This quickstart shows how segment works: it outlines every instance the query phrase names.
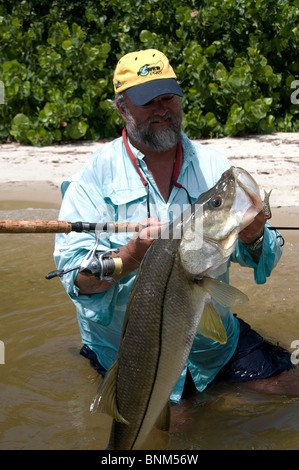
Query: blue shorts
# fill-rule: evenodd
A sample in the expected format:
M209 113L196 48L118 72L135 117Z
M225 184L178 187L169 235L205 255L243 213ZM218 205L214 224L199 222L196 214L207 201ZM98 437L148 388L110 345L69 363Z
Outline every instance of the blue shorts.
M221 369L216 377L231 382L244 382L259 379L264 379L275 376L286 370L295 368L291 361L291 354L279 345L275 345L264 339L245 322L241 319L237 318L240 325L240 334L236 350L229 362Z
M83 345L80 351L80 355L90 360L90 364L98 373L104 377L106 372L106 370L99 362L96 355L87 345Z
M240 334L235 353L226 365L221 369L215 378L231 382L243 382L268 378L277 375L286 370L295 368L291 361L291 355L288 351L277 345L271 343L264 339L245 322L241 319L237 318L240 325ZM80 354L90 360L91 366L100 374L104 376L106 371L99 362L95 354L88 346L84 345L80 350ZM187 373L186 388L190 388L190 382L191 376Z

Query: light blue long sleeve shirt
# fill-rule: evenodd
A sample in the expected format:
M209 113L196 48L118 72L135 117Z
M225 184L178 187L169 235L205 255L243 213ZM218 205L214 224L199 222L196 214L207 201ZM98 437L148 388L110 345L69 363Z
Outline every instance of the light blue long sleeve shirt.
M89 158L79 173L63 182L61 189L63 198L59 218L60 220L92 222L114 222L118 221L139 222L147 218L147 191L126 150L122 137L104 145ZM93 350L102 366L108 369L116 358L125 311L135 277L136 271L125 277L105 292L91 295L80 295L75 282L77 271L73 271L60 278L76 309L79 328L83 343ZM204 390L234 353L239 338L239 324L230 311L216 304L227 332L228 341L224 345L198 334L195 339L185 368L170 398L175 401L181 398L188 366L196 387L200 391ZM184 158L178 181L188 190L193 204L199 195L214 186L231 164L222 154L206 146L190 141L183 132L181 134ZM188 204L186 192L174 186L167 202L163 199L144 161L144 155L129 143L130 147L136 158L139 166L149 184L149 192L151 216L166 222L177 216ZM255 283L264 283L281 256L281 248L274 232L265 228L263 250L258 264L254 263L250 255L242 244L238 243L230 260L253 268ZM71 233L69 234L56 234L54 258L58 269L68 269L80 264L95 242L95 235L91 233ZM102 233L100 237L99 250L114 248L127 244L132 235L131 233L113 234ZM229 283L229 266L219 279Z

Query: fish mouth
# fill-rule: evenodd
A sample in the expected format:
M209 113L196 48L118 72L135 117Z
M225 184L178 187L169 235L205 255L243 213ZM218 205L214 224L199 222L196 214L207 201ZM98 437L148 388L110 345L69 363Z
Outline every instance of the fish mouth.
M241 231L251 223L259 212L262 211L263 207L258 185L251 175L243 169L238 167L233 167L232 174L235 180L236 184L236 192L237 196L234 203L232 208L235 213L240 219L240 223L238 231Z
M198 217L202 224L196 231L195 226L186 230L183 236L184 243L179 245L180 260L186 272L193 276L198 276L211 271L223 265L229 258L236 246L239 234L242 230L252 223L256 216L262 209L262 203L257 183L244 169L232 166L224 173L217 184L197 200L200 208L206 208L206 213L198 211ZM204 253L205 257L198 254Z
M252 223L257 214L263 209L262 201L260 195L259 188L256 182L246 170L238 167L231 167L231 173L235 182L235 186L236 196L231 209L233 213L233 217L235 221L235 225L229 233L223 238L219 238L215 239L206 235L202 238L209 243L214 244L224 257L228 252L232 251L237 240L239 232L246 228L251 223Z

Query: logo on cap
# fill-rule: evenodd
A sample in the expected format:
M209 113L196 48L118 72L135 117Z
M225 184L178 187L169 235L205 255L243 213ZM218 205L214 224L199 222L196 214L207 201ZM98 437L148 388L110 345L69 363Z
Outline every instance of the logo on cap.
M155 64L146 64L141 67L137 73L138 76L145 77L150 74L151 75L157 75L162 74L162 71L164 67L164 65L162 61L160 61Z

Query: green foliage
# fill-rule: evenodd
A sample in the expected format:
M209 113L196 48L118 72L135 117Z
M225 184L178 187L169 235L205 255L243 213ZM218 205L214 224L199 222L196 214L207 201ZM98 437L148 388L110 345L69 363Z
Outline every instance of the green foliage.
M187 0L183 3L177 0L89 0L85 2L61 0L24 0L19 3L7 0L0 7L0 82L4 85L5 103L0 105L0 140L11 139L33 145L48 145L54 142L83 139L93 140L120 135L122 120L113 106L113 90L112 81L115 65L121 56L133 50L154 47L165 52L174 68L185 94L183 100L184 116L184 129L191 138L241 135L247 133L268 133L274 131L299 131L299 105L291 101L292 85L299 75L298 51L299 47L299 0L270 0L266 1L236 0Z

